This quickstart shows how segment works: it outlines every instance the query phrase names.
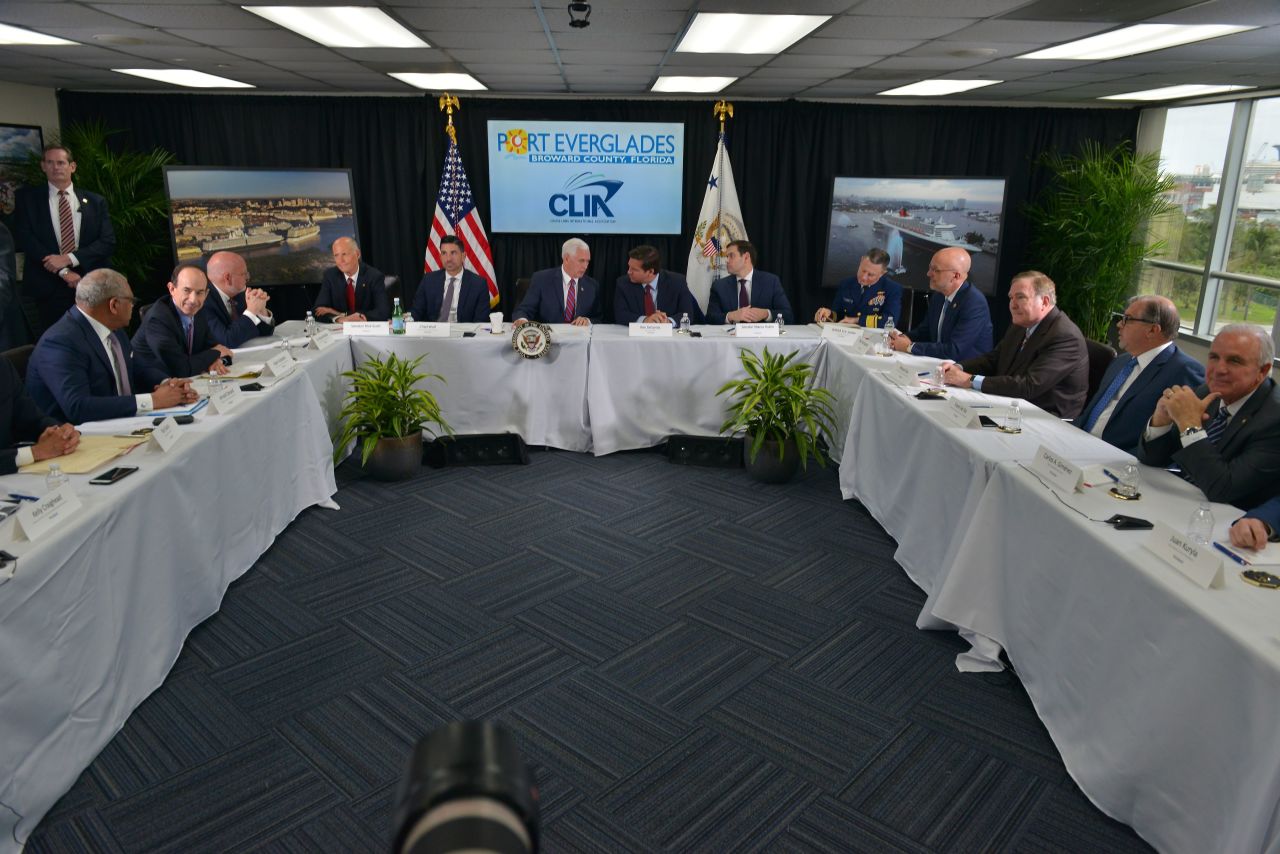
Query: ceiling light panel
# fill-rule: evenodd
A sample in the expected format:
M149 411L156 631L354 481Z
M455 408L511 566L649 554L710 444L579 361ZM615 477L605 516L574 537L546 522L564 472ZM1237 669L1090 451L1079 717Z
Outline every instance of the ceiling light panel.
M877 93L884 96L912 96L927 97L954 94L988 86L1003 82L999 80L934 79L922 81Z
M701 77L687 76L659 76L650 91L659 92L700 93L711 93L718 92L736 81L738 77L712 76Z
M423 48L431 46L379 9L368 7L336 6L330 7L268 6L242 6L243 9L319 43L331 47L366 48L374 47L391 48Z
M76 45L76 42L0 23L0 44L11 45L26 45L57 46Z
M469 74L461 73L423 73L395 72L388 75L420 89L434 91L457 90L487 90L486 86Z
M256 88L249 84L189 69L133 69L115 68L115 72L191 88Z
M830 15L785 15L718 13L698 13L675 52L704 53L775 54L780 53L830 19Z
M1104 96L1098 98L1104 100L1159 101L1210 95L1255 88L1251 86L1237 85L1184 84L1119 94Z
M1191 26L1168 24L1139 24L1022 55L1019 59L1033 59L1106 60L1164 49L1255 29L1251 26L1225 25L1203 25Z

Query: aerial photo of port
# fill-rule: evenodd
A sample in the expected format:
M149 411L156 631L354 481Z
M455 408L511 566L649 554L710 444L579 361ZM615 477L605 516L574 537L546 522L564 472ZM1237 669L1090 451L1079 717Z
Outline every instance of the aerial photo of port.
M880 247L891 255L887 274L902 285L919 290L928 288L927 267L934 252L949 245L964 248L971 256L970 281L982 291L994 295L1004 195L1004 180L996 179L903 178L835 178L823 287L834 287L841 279L854 275L861 257L871 247Z
M346 170L181 169L166 170L175 254L179 262L205 262L213 252L231 250L245 257L253 283L266 285L320 282L323 270L333 263L329 247L335 238L354 235L350 178Z

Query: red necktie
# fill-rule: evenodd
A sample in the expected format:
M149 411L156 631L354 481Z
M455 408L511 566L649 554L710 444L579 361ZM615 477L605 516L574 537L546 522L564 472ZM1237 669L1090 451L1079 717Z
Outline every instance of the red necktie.
M653 315L657 311L653 300L651 284L645 284L644 312L646 317Z
M574 319L576 311L576 279L570 279L565 308L565 316L564 318L566 323L572 323Z
M739 303L738 308L740 309L750 306L750 301L746 287L747 279L743 278L738 280L739 284L739 295L738 299Z
M347 303L348 313L355 313L356 309L355 288L353 277L348 276L346 280L347 286Z
M60 254L70 254L76 248L73 216L65 189L58 192L59 201Z

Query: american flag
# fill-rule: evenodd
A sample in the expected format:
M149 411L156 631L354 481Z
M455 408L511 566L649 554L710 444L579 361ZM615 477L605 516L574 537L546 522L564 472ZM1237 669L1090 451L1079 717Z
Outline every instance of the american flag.
M485 230L475 206L468 180L455 142L451 139L444 162L440 187L425 256L425 272L442 269L439 249L441 238L454 233L462 239L466 249L464 267L481 276L487 282L491 307L497 306L499 298L490 245Z
M720 252L720 245L718 239L713 236L708 239L703 248L702 253L704 257L710 257Z

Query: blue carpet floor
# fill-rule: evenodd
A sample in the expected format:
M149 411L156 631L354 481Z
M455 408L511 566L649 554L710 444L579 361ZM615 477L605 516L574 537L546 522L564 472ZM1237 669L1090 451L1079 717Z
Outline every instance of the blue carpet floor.
M1149 851L1132 831L1100 814L1075 787L1015 676L959 674L952 663L962 644L956 636L913 628L924 597L892 560L894 544L856 502L841 502L834 471L816 469L785 488L754 485L742 471L674 466L655 452L591 456L536 451L529 466L428 470L408 484L379 484L340 468L339 511L307 510L228 593L221 610L192 633L175 668L35 831L29 851L385 851L396 785L414 740L447 720L494 718L513 731L540 781L545 851Z

